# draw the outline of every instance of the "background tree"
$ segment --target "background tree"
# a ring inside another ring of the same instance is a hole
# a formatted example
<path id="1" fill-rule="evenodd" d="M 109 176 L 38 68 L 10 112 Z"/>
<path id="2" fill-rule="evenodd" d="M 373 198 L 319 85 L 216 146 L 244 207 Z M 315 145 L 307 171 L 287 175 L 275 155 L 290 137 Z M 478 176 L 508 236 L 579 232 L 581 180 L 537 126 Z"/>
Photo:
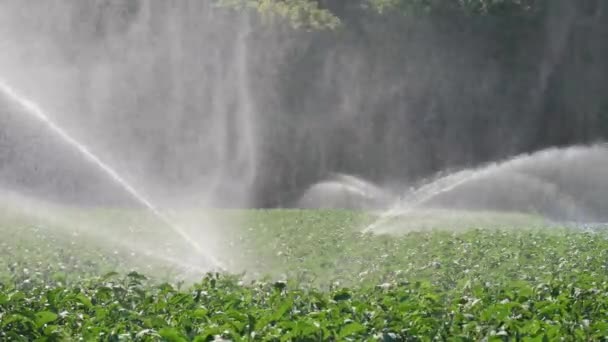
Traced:
<path id="1" fill-rule="evenodd" d="M 70 106 L 54 112 L 79 114 L 63 122 L 83 122 L 84 137 L 102 145 L 95 150 L 112 151 L 125 170 L 135 170 L 180 195 L 194 186 L 192 181 L 212 159 L 190 157 L 214 146 L 199 143 L 204 131 L 224 119 L 208 115 L 210 108 L 224 114 L 228 125 L 242 120 L 236 95 L 245 88 L 256 125 L 255 148 L 257 164 L 253 206 L 289 205 L 309 186 L 334 172 L 350 173 L 382 183 L 409 185 L 445 170 L 458 169 L 548 147 L 592 142 L 608 138 L 608 5 L 602 0 L 461 0 L 218 0 L 213 3 L 197 0 L 119 1 L 99 0 L 93 1 L 31 2 L 27 11 L 0 11 L 0 20 L 6 28 L 15 27 L 19 40 L 1 56 L 21 61 L 34 60 L 16 71 L 46 69 L 51 65 L 62 70 L 60 80 L 74 76 L 76 86 L 65 95 Z M 62 88 L 53 85 L 37 96 L 43 98 Z M 13 0 L 0 5 L 21 8 L 24 3 Z M 238 72 L 244 75 L 238 83 L 230 79 Z M 41 153 L 41 164 L 53 164 L 43 158 L 53 153 Z M 75 167 L 74 179 L 87 177 Z M 9 129 L 11 123 L 3 121 L 2 128 Z M 28 145 L 10 140 L 15 147 Z M 232 67 L 238 58 L 240 71 Z"/>

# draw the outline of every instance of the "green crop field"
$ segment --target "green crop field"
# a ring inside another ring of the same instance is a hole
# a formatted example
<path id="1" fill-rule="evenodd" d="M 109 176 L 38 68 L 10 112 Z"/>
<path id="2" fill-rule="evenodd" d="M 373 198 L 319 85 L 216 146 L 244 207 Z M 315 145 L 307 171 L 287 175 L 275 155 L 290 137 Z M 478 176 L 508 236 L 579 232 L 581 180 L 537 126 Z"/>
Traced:
<path id="1" fill-rule="evenodd" d="M 219 256 L 230 261 L 235 274 L 199 274 L 187 266 L 196 266 L 195 258 L 183 263 L 186 247 L 171 244 L 170 234 L 138 214 L 122 210 L 88 210 L 41 214 L 37 217 L 4 211 L 0 224 L 0 340 L 31 341 L 97 340 L 186 341 L 374 340 L 387 341 L 444 340 L 513 340 L 532 341 L 573 340 L 600 340 L 608 338 L 608 239 L 602 229 L 588 230 L 552 227 L 534 218 L 515 217 L 505 225 L 491 225 L 492 214 L 463 220 L 447 214 L 442 221 L 430 213 L 391 219 L 392 230 L 405 226 L 401 235 L 362 235 L 359 231 L 373 220 L 371 214 L 343 211 L 237 211 L 215 214 L 226 227 Z"/>

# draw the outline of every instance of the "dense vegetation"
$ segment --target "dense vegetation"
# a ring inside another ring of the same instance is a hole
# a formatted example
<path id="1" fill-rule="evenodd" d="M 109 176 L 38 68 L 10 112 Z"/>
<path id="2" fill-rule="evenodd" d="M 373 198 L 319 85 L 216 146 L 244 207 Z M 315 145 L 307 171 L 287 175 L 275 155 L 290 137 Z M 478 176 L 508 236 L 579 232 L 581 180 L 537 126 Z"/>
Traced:
<path id="1" fill-rule="evenodd" d="M 588 231 L 560 228 L 477 229 L 414 231 L 400 237 L 360 235 L 357 229 L 371 220 L 368 216 L 351 212 L 261 211 L 238 214 L 248 219 L 249 228 L 235 235 L 245 243 L 233 253 L 254 261 L 248 267 L 250 273 L 238 276 L 210 274 L 193 282 L 182 283 L 175 268 L 154 264 L 153 268 L 139 267 L 154 262 L 135 256 L 125 247 L 103 247 L 99 239 L 93 244 L 72 233 L 13 219 L 1 221 L 0 264 L 0 339 L 53 341 L 65 339 L 203 341 L 221 338 L 233 340 L 414 340 L 515 340 L 534 341 L 563 339 L 568 340 L 599 340 L 608 336 L 608 324 L 604 321 L 608 310 L 607 235 L 601 230 Z"/>
<path id="2" fill-rule="evenodd" d="M 545 0 L 466 0 L 462 1 L 442 0 L 438 1 L 426 0 L 356 0 L 347 2 L 331 0 L 218 0 L 221 5 L 238 8 L 254 8 L 261 14 L 265 16 L 277 16 L 290 22 L 295 28 L 322 29 L 334 29 L 340 26 L 341 22 L 340 13 L 349 8 L 351 9 L 358 8 L 364 10 L 369 10 L 380 13 L 395 12 L 405 15 L 439 13 L 463 13 L 475 15 L 495 15 L 499 16 L 522 15 L 536 15 L 548 6 Z"/>

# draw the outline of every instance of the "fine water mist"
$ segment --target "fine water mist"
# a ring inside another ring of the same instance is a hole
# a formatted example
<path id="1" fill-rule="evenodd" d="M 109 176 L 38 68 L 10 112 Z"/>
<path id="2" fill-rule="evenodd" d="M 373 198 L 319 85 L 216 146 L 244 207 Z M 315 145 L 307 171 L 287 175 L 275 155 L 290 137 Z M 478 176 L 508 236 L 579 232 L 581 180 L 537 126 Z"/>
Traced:
<path id="1" fill-rule="evenodd" d="M 262 51 L 270 46 L 253 45 L 251 14 L 215 8 L 212 3 L 204 4 L 192 1 L 180 3 L 132 1 L 121 3 L 67 1 L 26 3 L 19 1 L 7 1 L 0 4 L 0 36 L 3 54 L 0 58 L 0 99 L 4 132 L 1 185 L 12 190 L 77 207 L 145 207 L 167 228 L 180 237 L 193 254 L 202 256 L 195 262 L 208 269 L 223 268 L 219 258 L 230 258 L 230 251 L 222 247 L 222 231 L 228 229 L 203 212 L 214 207 L 249 207 L 258 163 L 256 101 L 252 94 L 253 81 L 251 75 L 257 64 L 273 62 L 250 57 L 251 50 Z M 200 215 L 179 215 L 183 211 L 200 211 Z M 258 86 L 264 80 L 258 77 L 255 81 Z M 124 200 L 126 193 L 132 200 Z"/>
<path id="2" fill-rule="evenodd" d="M 7 0 L 0 3 L 0 139 L 0 187 L 40 200 L 78 209 L 150 210 L 166 230 L 178 236 L 185 254 L 203 254 L 227 263 L 239 252 L 226 243 L 226 232 L 233 228 L 252 229 L 246 221 L 227 226 L 210 212 L 214 210 L 287 207 L 368 209 L 382 214 L 366 231 L 381 232 L 388 222 L 417 210 L 463 212 L 483 211 L 525 213 L 559 221 L 606 220 L 605 145 L 555 148 L 528 155 L 520 154 L 550 147 L 593 142 L 606 135 L 603 95 L 586 96 L 587 90 L 603 94 L 606 53 L 597 42 L 605 40 L 603 5 L 580 7 L 566 0 L 552 1 L 545 11 L 509 16 L 497 21 L 491 15 L 429 14 L 378 13 L 358 5 L 328 6 L 345 24 L 335 31 L 293 29 L 288 20 L 270 20 L 256 11 L 221 7 L 215 0 L 42 1 Z M 100 238 L 111 233 L 108 228 L 97 227 Z M 156 223 L 141 219 L 142 231 Z M 582 74 L 581 64 L 593 66 Z"/>
<path id="3" fill-rule="evenodd" d="M 343 174 L 335 174 L 327 180 L 314 184 L 306 190 L 296 204 L 299 208 L 352 209 L 380 209 L 384 208 L 394 200 L 394 196 L 390 191 L 370 182 L 355 176 Z"/>
<path id="4" fill-rule="evenodd" d="M 182 238 L 198 253 L 202 255 L 209 267 L 216 267 L 223 268 L 222 264 L 214 257 L 206 253 L 196 241 L 181 227 L 173 222 L 152 203 L 135 189 L 112 168 L 101 160 L 85 146 L 80 143 L 73 138 L 66 132 L 52 121 L 48 117 L 38 105 L 30 100 L 20 95 L 13 89 L 0 79 L 0 92 L 23 108 L 25 114 L 33 116 L 45 124 L 52 132 L 56 134 L 67 144 L 80 152 L 84 158 L 91 162 L 100 169 L 100 171 L 108 175 L 113 181 L 117 183 L 138 202 L 169 228 L 179 235 Z"/>
<path id="5" fill-rule="evenodd" d="M 51 249 L 64 248 L 77 243 L 76 253 L 80 250 L 96 250 L 105 255 L 122 255 L 121 266 L 128 268 L 138 267 L 140 271 L 156 275 L 160 274 L 155 267 L 162 266 L 175 270 L 181 279 L 191 276 L 198 277 L 213 266 L 193 253 L 183 253 L 184 241 L 179 237 L 175 237 L 163 222 L 159 222 L 156 216 L 148 211 L 124 213 L 119 215 L 111 210 L 99 213 L 63 206 L 33 198 L 29 198 L 18 193 L 0 189 L 0 213 L 4 220 L 20 228 L 28 227 L 28 234 L 34 230 L 38 232 Z M 142 239 L 140 234 L 145 234 L 146 238 Z M 49 245 L 58 242 L 57 246 Z"/>
<path id="6" fill-rule="evenodd" d="M 518 156 L 506 161 L 492 163 L 485 166 L 449 173 L 426 182 L 407 193 L 372 224 L 364 229 L 364 232 L 399 231 L 399 224 L 391 220 L 397 218 L 407 220 L 407 216 L 418 210 L 436 209 L 467 212 L 476 211 L 524 213 L 539 215 L 553 221 L 562 222 L 597 222 L 608 221 L 608 207 L 607 203 L 608 183 L 605 176 L 608 171 L 608 145 L 603 144 L 588 146 L 577 146 L 565 148 L 553 148 L 530 154 Z"/>
<path id="7" fill-rule="evenodd" d="M 253 65 L 249 56 L 252 37 L 249 14 L 215 9 L 212 4 L 202 5 L 190 1 L 177 4 L 158 1 L 149 2 L 129 1 L 122 4 L 70 1 L 26 3 L 18 1 L 9 1 L 2 4 L 2 37 L 6 53 L 0 59 L 0 71 L 5 81 L 27 97 L 35 100 L 49 115 L 50 119 L 109 163 L 136 189 L 140 189 L 159 206 L 167 207 L 248 206 L 257 166 L 256 102 L 250 93 L 252 86 L 250 76 Z M 38 172 L 52 174 L 51 166 Z M 14 145 L 18 149 L 20 141 L 15 137 Z M 100 184 L 97 192 L 104 193 L 104 187 Z M 97 194 L 85 193 L 80 197 L 90 197 Z M 67 192 L 65 188 L 54 192 Z"/>

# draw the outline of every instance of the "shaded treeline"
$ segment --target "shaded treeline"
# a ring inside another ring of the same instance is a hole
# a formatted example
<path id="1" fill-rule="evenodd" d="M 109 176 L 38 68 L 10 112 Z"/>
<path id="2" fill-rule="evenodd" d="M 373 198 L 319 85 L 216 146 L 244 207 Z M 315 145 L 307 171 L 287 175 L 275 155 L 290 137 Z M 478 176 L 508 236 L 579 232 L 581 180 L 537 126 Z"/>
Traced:
<path id="1" fill-rule="evenodd" d="M 457 169 L 547 147 L 593 142 L 608 136 L 608 5 L 600 0 L 572 1 L 547 1 L 540 11 L 532 13 L 473 14 L 456 11 L 437 11 L 427 14 L 378 13 L 339 1 L 323 2 L 341 19 L 343 26 L 335 30 L 305 31 L 291 29 L 285 22 L 265 22 L 255 15 L 224 9 L 212 9 L 207 2 L 193 1 L 124 1 L 56 1 L 54 17 L 43 24 L 37 19 L 45 11 L 42 0 L 9 8 L 33 11 L 26 21 L 4 25 L 6 36 L 19 33 L 38 43 L 26 48 L 27 42 L 13 42 L 12 50 L 28 51 L 33 62 L 4 63 L 11 66 L 52 65 L 54 72 L 72 75 L 65 89 L 38 89 L 42 103 L 53 103 L 53 113 L 88 142 L 144 188 L 168 198 L 191 197 L 209 187 L 217 188 L 210 196 L 225 195 L 222 205 L 287 206 L 307 187 L 334 172 L 352 173 L 387 185 L 414 182 L 447 168 Z M 50 170 L 68 169 L 69 178 L 87 181 L 93 176 L 78 161 L 58 162 L 61 148 L 54 144 L 43 144 L 48 151 L 39 153 L 40 163 Z M 44 179 L 63 177 L 65 171 L 43 172 L 27 176 L 20 186 L 33 188 Z M 83 202 L 111 189 L 98 180 L 97 191 L 85 190 L 67 199 Z M 3 168 L 18 172 L 18 166 L 3 155 Z M 22 148 L 18 137 L 14 137 L 5 151 Z M 13 130 L 10 120 L 5 119 L 0 130 Z M 50 188 L 61 197 L 63 183 Z M 53 96 L 64 99 L 60 104 L 54 103 Z M 220 185 L 207 180 L 220 177 Z M 28 77 L 36 77 L 30 67 Z"/>
<path id="2" fill-rule="evenodd" d="M 608 102 L 605 95 L 608 88 L 608 6 L 600 1 L 554 1 L 545 3 L 541 11 L 532 15 L 471 15 L 451 11 L 422 16 L 405 16 L 393 13 L 378 16 L 357 8 L 344 9 L 340 14 L 346 28 L 333 34 L 313 33 L 308 44 L 292 57 L 282 73 L 283 86 L 278 87 L 283 113 L 295 113 L 283 118 L 284 136 L 281 145 L 282 158 L 271 157 L 263 164 L 282 171 L 279 185 L 261 186 L 262 198 L 272 204 L 285 201 L 275 189 L 298 189 L 334 171 L 352 173 L 380 182 L 415 181 L 445 169 L 457 169 L 547 147 L 593 142 L 608 137 Z"/>

